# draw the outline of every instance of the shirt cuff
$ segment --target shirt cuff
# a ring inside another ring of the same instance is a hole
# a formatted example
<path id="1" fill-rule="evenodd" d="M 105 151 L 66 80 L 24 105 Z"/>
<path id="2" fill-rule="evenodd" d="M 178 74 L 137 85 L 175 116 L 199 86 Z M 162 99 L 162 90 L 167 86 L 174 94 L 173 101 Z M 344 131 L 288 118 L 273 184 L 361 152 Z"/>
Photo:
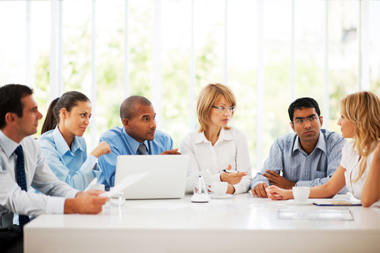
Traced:
<path id="1" fill-rule="evenodd" d="M 65 198 L 75 198 L 77 193 L 80 192 L 80 191 L 73 188 L 72 190 L 68 191 L 66 195 L 65 194 Z"/>
<path id="2" fill-rule="evenodd" d="M 244 189 L 243 190 L 243 186 L 238 184 L 237 184 L 235 185 L 233 185 L 233 186 L 235 190 L 233 194 L 240 194 L 247 191 Z"/>
<path id="3" fill-rule="evenodd" d="M 90 164 L 95 165 L 97 162 L 98 164 L 98 157 L 97 159 L 94 155 L 90 154 L 87 159 Z M 93 169 L 93 166 L 92 167 Z"/>
<path id="4" fill-rule="evenodd" d="M 296 186 L 304 186 L 311 187 L 311 181 L 298 181 L 296 184 Z"/>
<path id="5" fill-rule="evenodd" d="M 213 175 L 214 180 L 217 182 L 221 182 L 220 175 L 222 174 L 220 173 L 218 174 Z"/>
<path id="6" fill-rule="evenodd" d="M 240 194 L 245 193 L 249 191 L 249 184 L 248 186 L 245 182 L 241 182 L 235 185 L 232 186 L 236 189 L 235 190 L 234 194 Z"/>
<path id="7" fill-rule="evenodd" d="M 98 161 L 98 158 L 97 158 L 91 154 L 87 157 L 87 159 L 85 163 L 86 165 L 82 167 L 82 169 L 81 171 L 86 179 L 87 182 L 92 182 L 92 181 L 97 175 L 93 170 L 96 165 Z"/>
<path id="8" fill-rule="evenodd" d="M 49 214 L 63 214 L 64 212 L 64 210 L 65 198 L 59 197 L 48 197 L 47 205 L 46 209 L 46 213 Z"/>

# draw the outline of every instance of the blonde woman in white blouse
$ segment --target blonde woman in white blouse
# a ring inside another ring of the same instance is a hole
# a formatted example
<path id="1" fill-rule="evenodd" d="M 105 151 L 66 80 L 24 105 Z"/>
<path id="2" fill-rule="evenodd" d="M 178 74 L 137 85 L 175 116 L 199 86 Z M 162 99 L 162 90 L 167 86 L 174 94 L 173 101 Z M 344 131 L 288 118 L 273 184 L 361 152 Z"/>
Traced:
<path id="1" fill-rule="evenodd" d="M 372 92 L 364 91 L 349 95 L 340 101 L 341 117 L 338 122 L 341 128 L 343 138 L 352 138 L 353 140 L 345 145 L 342 151 L 342 159 L 340 165 L 329 181 L 324 185 L 311 188 L 310 195 L 311 198 L 320 198 L 331 197 L 338 193 L 345 185 L 355 198 L 360 199 L 364 207 L 368 207 L 380 200 L 380 101 L 379 97 Z M 271 186 L 266 189 L 270 196 L 273 200 L 293 198 L 292 190 L 286 190 Z"/>
<path id="2" fill-rule="evenodd" d="M 236 100 L 234 94 L 227 86 L 220 84 L 208 84 L 200 93 L 197 102 L 197 107 L 198 119 L 200 126 L 198 131 L 191 132 L 181 140 L 180 149 L 183 155 L 190 155 L 186 191 L 191 192 L 200 172 L 208 170 L 211 172 L 214 181 L 221 181 L 228 182 L 228 188 L 226 193 L 233 194 L 246 193 L 249 188 L 251 177 L 251 170 L 247 139 L 243 132 L 233 127 L 228 126 L 236 107 Z M 222 172 L 225 170 L 238 171 L 238 173 L 230 173 Z"/>

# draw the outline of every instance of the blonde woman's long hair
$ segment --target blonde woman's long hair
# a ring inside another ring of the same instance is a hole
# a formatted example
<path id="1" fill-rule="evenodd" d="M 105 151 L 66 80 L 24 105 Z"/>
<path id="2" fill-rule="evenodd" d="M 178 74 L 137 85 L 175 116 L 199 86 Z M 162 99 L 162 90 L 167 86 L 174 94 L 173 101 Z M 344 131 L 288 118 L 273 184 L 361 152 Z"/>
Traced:
<path id="1" fill-rule="evenodd" d="M 220 97 L 220 96 L 224 96 L 227 101 L 233 106 L 236 106 L 236 99 L 232 91 L 226 86 L 217 82 L 216 84 L 209 84 L 203 88 L 198 97 L 197 102 L 197 109 L 198 119 L 200 126 L 198 132 L 202 132 L 206 130 L 209 123 L 208 113 L 209 115 L 213 105 Z M 227 126 L 223 128 L 229 131 L 230 127 Z M 230 116 L 232 117 L 234 113 Z"/>
<path id="2" fill-rule="evenodd" d="M 375 150 L 380 139 L 380 98 L 375 94 L 368 91 L 364 91 L 351 94 L 341 100 L 340 105 L 342 114 L 354 124 L 354 135 L 353 139 L 354 143 L 353 148 L 357 147 L 358 154 L 361 158 L 358 177 L 351 182 L 357 182 L 364 173 L 367 163 L 368 156 Z"/>

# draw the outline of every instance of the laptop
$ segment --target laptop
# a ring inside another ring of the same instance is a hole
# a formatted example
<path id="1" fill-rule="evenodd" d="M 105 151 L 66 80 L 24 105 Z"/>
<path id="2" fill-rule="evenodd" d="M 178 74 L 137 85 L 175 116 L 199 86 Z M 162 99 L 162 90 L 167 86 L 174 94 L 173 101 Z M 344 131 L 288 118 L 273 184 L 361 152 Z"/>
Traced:
<path id="1" fill-rule="evenodd" d="M 142 173 L 149 172 L 146 176 L 131 185 L 125 189 L 125 193 L 126 199 L 156 199 L 179 198 L 184 197 L 189 159 L 189 155 L 119 155 L 117 158 L 117 162 L 115 178 L 115 186 L 125 178 L 125 177 Z"/>

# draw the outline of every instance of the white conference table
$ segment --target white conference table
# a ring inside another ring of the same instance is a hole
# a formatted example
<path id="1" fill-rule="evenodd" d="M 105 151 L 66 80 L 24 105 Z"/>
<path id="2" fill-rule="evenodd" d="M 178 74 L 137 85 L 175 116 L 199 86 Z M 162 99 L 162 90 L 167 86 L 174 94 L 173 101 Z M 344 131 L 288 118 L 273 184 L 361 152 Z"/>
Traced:
<path id="1" fill-rule="evenodd" d="M 102 213 L 95 215 L 41 215 L 24 227 L 24 242 L 25 252 L 142 252 L 282 252 L 380 252 L 380 208 L 344 207 L 295 206 L 286 201 L 272 201 L 268 199 L 255 198 L 250 193 L 234 196 L 230 199 L 216 200 L 212 199 L 209 203 L 190 203 L 191 194 L 181 199 L 155 200 L 127 200 L 124 208 L 105 206 Z M 301 211 L 321 209 L 350 209 L 355 221 L 323 220 L 288 220 L 278 219 L 278 209 L 289 209 Z"/>

